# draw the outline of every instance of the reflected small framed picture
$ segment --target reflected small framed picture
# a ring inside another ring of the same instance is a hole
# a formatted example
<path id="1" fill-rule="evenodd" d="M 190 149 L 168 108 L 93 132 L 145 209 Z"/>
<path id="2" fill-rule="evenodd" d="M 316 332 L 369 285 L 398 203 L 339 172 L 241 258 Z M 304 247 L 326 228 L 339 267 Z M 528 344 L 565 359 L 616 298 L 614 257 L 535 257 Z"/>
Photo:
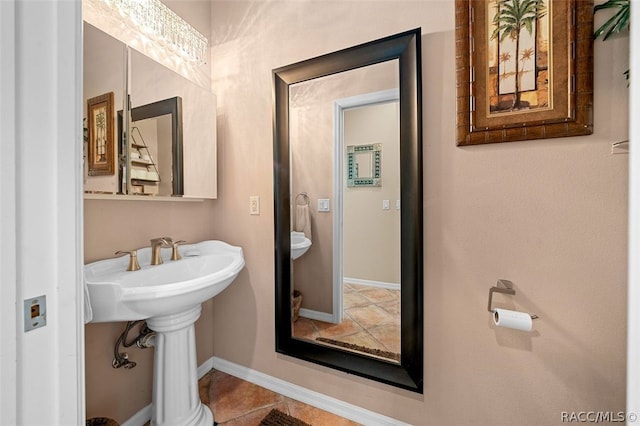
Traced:
<path id="1" fill-rule="evenodd" d="M 593 134 L 593 0 L 456 0 L 457 145 L 468 145 L 586 135 Z"/>
<path id="2" fill-rule="evenodd" d="M 114 123 L 113 119 L 114 115 L 114 93 L 110 92 L 87 100 L 88 150 L 88 176 L 94 176 L 113 175 L 115 171 L 114 140 Z"/>

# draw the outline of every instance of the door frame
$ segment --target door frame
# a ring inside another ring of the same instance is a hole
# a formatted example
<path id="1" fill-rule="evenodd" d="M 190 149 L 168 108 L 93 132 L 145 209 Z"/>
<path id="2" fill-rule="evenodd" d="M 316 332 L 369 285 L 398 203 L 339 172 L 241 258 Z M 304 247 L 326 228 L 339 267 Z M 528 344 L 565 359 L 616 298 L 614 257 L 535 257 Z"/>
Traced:
<path id="1" fill-rule="evenodd" d="M 343 250 L 343 224 L 344 218 L 343 211 L 344 199 L 343 195 L 344 179 L 344 112 L 349 109 L 392 102 L 399 102 L 400 98 L 399 89 L 391 89 L 334 100 L 334 142 L 333 192 L 334 196 L 333 221 L 333 290 L 332 322 L 337 324 L 342 322 L 344 314 L 343 301 L 344 263 Z"/>
<path id="2" fill-rule="evenodd" d="M 0 4 L 0 129 L 0 324 L 0 411 L 5 424 L 85 424 L 85 415 L 83 257 L 82 149 L 83 145 L 82 116 L 82 0 L 55 1 L 2 0 Z M 46 296 L 46 325 L 25 332 L 25 312 L 31 307 L 24 302 L 35 297 L 43 304 Z"/>
<path id="3" fill-rule="evenodd" d="M 628 308 L 627 331 L 627 400 L 626 405 L 627 415 L 633 414 L 640 415 L 640 360 L 640 307 L 640 263 L 638 259 L 640 255 L 640 151 L 637 146 L 640 141 L 640 122 L 632 117 L 637 117 L 640 113 L 640 85 L 637 78 L 630 80 L 629 113 L 629 136 L 631 147 L 629 151 L 629 175 L 628 258 Z M 630 69 L 640 70 L 640 26 L 634 24 L 630 29 Z M 640 8 L 631 6 L 631 21 L 640 23 Z"/>

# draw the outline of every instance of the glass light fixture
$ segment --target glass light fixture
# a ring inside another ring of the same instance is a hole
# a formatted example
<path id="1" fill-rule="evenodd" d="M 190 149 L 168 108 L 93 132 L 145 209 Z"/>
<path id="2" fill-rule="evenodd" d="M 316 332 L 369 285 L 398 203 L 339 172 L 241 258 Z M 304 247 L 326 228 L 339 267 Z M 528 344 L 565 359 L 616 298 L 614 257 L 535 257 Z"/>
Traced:
<path id="1" fill-rule="evenodd" d="M 159 0 L 100 0 L 103 8 L 107 8 L 111 13 L 116 12 L 121 18 L 125 25 L 137 31 L 151 42 L 156 44 L 161 48 L 179 56 L 189 62 L 199 65 L 205 64 L 208 44 L 208 39 Z"/>

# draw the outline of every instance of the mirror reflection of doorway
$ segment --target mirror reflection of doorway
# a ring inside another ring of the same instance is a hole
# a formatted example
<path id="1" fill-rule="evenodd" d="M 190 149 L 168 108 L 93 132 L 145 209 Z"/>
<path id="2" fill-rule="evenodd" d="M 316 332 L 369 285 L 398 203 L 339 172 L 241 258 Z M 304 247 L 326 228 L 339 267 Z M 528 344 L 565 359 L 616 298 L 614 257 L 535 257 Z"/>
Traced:
<path id="1" fill-rule="evenodd" d="M 399 105 L 397 99 L 359 106 L 356 98 L 355 105 L 343 110 L 342 148 L 346 154 L 346 146 L 360 146 L 370 144 L 381 144 L 381 180 L 377 186 L 359 186 L 349 187 L 343 178 L 343 195 L 342 222 L 342 300 L 343 320 L 352 321 L 362 330 L 340 338 L 350 343 L 377 351 L 384 357 L 399 362 L 400 344 L 400 199 L 399 146 Z"/>
<path id="2" fill-rule="evenodd" d="M 308 316 L 306 311 L 294 324 L 294 336 L 318 343 L 362 353 L 392 362 L 400 362 L 400 172 L 399 149 L 399 107 L 398 90 L 392 89 L 336 100 L 334 115 L 334 185 L 335 205 L 333 220 L 333 315 L 326 317 Z M 355 167 L 349 165 L 349 154 L 355 160 L 354 150 L 369 148 L 371 152 L 362 155 L 365 167 L 359 166 L 359 177 L 373 177 L 374 161 L 380 161 L 377 183 L 350 183 L 349 173 L 353 174 Z"/>

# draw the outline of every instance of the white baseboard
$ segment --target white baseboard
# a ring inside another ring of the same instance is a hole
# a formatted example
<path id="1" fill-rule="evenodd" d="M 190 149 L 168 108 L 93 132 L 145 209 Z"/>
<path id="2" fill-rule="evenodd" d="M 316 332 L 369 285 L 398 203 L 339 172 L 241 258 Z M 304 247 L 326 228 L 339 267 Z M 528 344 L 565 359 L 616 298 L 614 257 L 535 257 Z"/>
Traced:
<path id="1" fill-rule="evenodd" d="M 198 375 L 199 379 L 209 372 L 212 368 L 265 388 L 287 397 L 365 425 L 390 426 L 411 426 L 408 424 L 400 421 L 339 400 L 328 396 L 282 380 L 217 357 L 211 357 L 198 367 Z M 149 404 L 123 423 L 120 426 L 144 426 L 151 418 L 152 408 Z"/>
<path id="2" fill-rule="evenodd" d="M 213 368 L 270 390 L 290 398 L 332 413 L 364 425 L 391 426 L 411 426 L 408 424 L 400 421 L 365 409 L 285 381 L 228 361 L 217 357 L 213 357 Z"/>
<path id="3" fill-rule="evenodd" d="M 323 312 L 301 308 L 299 312 L 299 316 L 310 319 L 317 320 L 330 323 L 334 323 L 333 315 Z"/>
<path id="4" fill-rule="evenodd" d="M 207 359 L 203 364 L 198 367 L 197 372 L 198 379 L 200 379 L 205 376 L 208 372 L 214 368 L 213 361 L 214 357 L 210 357 L 212 358 Z"/>
<path id="5" fill-rule="evenodd" d="M 135 414 L 130 418 L 120 425 L 123 426 L 142 426 L 149 422 L 151 418 L 152 412 L 152 408 L 151 404 L 149 404 Z"/>
<path id="6" fill-rule="evenodd" d="M 122 426 L 142 426 L 151 420 L 152 410 L 151 404 L 149 404 L 135 414 L 130 418 L 120 425 Z M 199 380 L 210 371 L 213 367 L 213 362 L 214 358 L 213 357 L 206 360 L 203 364 L 198 367 L 197 372 L 197 376 Z"/>
<path id="7" fill-rule="evenodd" d="M 393 283 L 361 279 L 355 278 L 343 277 L 343 283 L 350 283 L 359 285 L 363 285 L 372 287 L 383 288 L 393 290 L 400 290 L 400 283 Z"/>

